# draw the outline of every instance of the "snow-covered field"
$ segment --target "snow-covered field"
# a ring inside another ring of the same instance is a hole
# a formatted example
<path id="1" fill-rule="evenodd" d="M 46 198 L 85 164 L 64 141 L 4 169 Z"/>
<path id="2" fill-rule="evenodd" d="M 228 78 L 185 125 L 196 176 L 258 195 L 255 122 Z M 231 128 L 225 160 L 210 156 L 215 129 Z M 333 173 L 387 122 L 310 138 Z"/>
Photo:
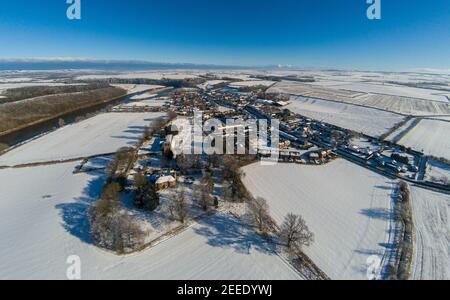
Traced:
<path id="1" fill-rule="evenodd" d="M 450 280 L 450 195 L 443 194 L 430 191 L 416 187 L 412 187 L 413 211 L 414 235 L 414 250 L 412 274 L 412 278 L 416 280 Z"/>
<path id="2" fill-rule="evenodd" d="M 153 99 L 149 99 L 138 101 L 130 102 L 123 104 L 119 105 L 119 107 L 131 107 L 135 106 L 140 107 L 159 107 L 164 105 L 169 100 L 163 100 L 155 98 Z"/>
<path id="3" fill-rule="evenodd" d="M 336 101 L 352 104 L 362 105 L 408 115 L 441 115 L 450 114 L 450 108 L 448 102 L 427 100 L 408 97 L 402 97 L 397 95 L 379 94 L 375 94 L 351 90 L 330 88 L 328 83 L 326 87 L 322 86 L 283 81 L 276 84 L 267 91 L 270 93 L 285 93 L 293 95 Z M 380 91 L 381 92 L 383 88 L 379 87 Z"/>
<path id="4" fill-rule="evenodd" d="M 396 124 L 402 121 L 405 118 L 396 114 L 368 108 L 347 104 L 300 97 L 293 97 L 287 108 L 294 112 L 305 116 L 352 130 L 373 136 L 379 136 L 388 131 Z"/>
<path id="5" fill-rule="evenodd" d="M 438 161 L 431 159 L 429 159 L 427 164 L 426 175 L 426 179 L 428 180 L 435 181 L 443 183 L 450 183 L 450 166 Z"/>
<path id="6" fill-rule="evenodd" d="M 230 83 L 229 86 L 235 88 L 246 87 L 263 86 L 268 87 L 276 83 L 272 81 L 255 80 L 251 80 L 253 81 L 245 81 Z"/>
<path id="7" fill-rule="evenodd" d="M 387 84 L 363 83 L 344 83 L 340 82 L 333 85 L 329 83 L 323 85 L 335 89 L 348 90 L 358 92 L 370 93 L 377 94 L 381 94 L 405 97 L 417 98 L 448 103 L 448 100 L 445 95 L 447 95 L 442 91 L 410 87 L 406 86 L 402 86 Z M 321 85 L 319 81 L 316 85 Z"/>
<path id="8" fill-rule="evenodd" d="M 337 160 L 325 166 L 302 166 L 290 164 L 278 164 L 274 166 L 262 166 L 257 163 L 244 168 L 245 176 L 243 181 L 253 195 L 264 197 L 268 202 L 270 211 L 276 222 L 280 224 L 288 213 L 293 213 L 302 215 L 315 236 L 315 242 L 311 247 L 303 249 L 307 255 L 329 276 L 333 279 L 367 279 L 367 259 L 373 255 L 384 257 L 387 253 L 390 246 L 391 204 L 391 196 L 393 184 L 390 180 L 344 160 Z"/>
<path id="9" fill-rule="evenodd" d="M 37 139 L 23 145 L 1 156 L 0 157 L 0 165 L 13 165 L 38 162 L 68 159 L 89 156 L 98 154 L 114 152 L 120 148 L 126 146 L 133 146 L 142 135 L 145 126 L 160 117 L 164 116 L 164 113 L 105 113 L 80 122 L 68 125 Z"/>
<path id="10" fill-rule="evenodd" d="M 114 84 L 111 86 L 115 86 L 127 90 L 129 94 L 143 93 L 149 91 L 164 88 L 164 86 L 156 85 L 136 84 Z"/>
<path id="11" fill-rule="evenodd" d="M 217 85 L 225 83 L 227 83 L 227 81 L 221 80 L 211 80 L 199 85 L 198 84 L 198 88 L 206 90 L 207 89 L 212 88 Z"/>
<path id="12" fill-rule="evenodd" d="M 5 90 L 10 89 L 21 88 L 25 87 L 44 86 L 64 86 L 69 84 L 50 82 L 24 82 L 22 83 L 0 83 L 0 93 L 3 93 Z"/>
<path id="13" fill-rule="evenodd" d="M 69 256 L 76 255 L 81 259 L 81 279 L 236 279 L 299 279 L 299 275 L 283 260 L 272 251 L 253 231 L 241 226 L 235 219 L 226 214 L 221 214 L 205 220 L 182 233 L 144 252 L 122 257 L 100 250 L 91 244 L 88 234 L 87 211 L 100 192 L 103 181 L 102 175 L 86 174 L 73 175 L 72 171 L 76 163 L 30 168 L 0 170 L 0 181 L 5 183 L 0 191 L 0 239 L 2 243 L 0 250 L 0 279 L 66 279 L 66 273 L 69 266 L 66 262 Z"/>
<path id="14" fill-rule="evenodd" d="M 388 136 L 384 139 L 392 142 L 396 142 L 397 141 L 410 130 L 418 123 L 416 122 L 418 122 L 422 121 L 416 118 L 412 118 L 394 131 Z"/>
<path id="15" fill-rule="evenodd" d="M 145 93 L 133 96 L 129 99 L 134 100 L 142 100 L 156 97 L 157 95 L 158 94 L 154 94 L 147 92 L 145 92 Z"/>
<path id="16" fill-rule="evenodd" d="M 424 119 L 399 141 L 399 144 L 401 144 L 419 151 L 422 151 L 426 154 L 450 159 L 450 122 L 434 120 Z"/>

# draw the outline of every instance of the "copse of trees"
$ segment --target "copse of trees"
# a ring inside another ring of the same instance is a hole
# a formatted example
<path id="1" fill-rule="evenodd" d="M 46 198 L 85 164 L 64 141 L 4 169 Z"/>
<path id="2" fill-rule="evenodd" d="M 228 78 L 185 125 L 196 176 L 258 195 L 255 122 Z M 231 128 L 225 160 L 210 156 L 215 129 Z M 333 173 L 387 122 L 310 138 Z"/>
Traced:
<path id="1" fill-rule="evenodd" d="M 121 205 L 119 193 L 121 187 L 116 183 L 110 183 L 105 186 L 103 193 L 100 198 L 93 207 L 90 212 L 90 231 L 92 239 L 97 246 L 110 250 L 115 251 L 119 254 L 123 254 L 130 250 L 139 248 L 144 242 L 145 233 L 134 219 L 127 214 L 121 211 Z"/>
<path id="2" fill-rule="evenodd" d="M 127 180 L 126 175 L 128 170 L 130 169 L 135 157 L 135 150 L 130 147 L 123 147 L 118 150 L 114 159 L 108 166 L 107 170 L 108 182 L 115 182 L 119 184 L 122 191 L 127 184 Z"/>
<path id="3" fill-rule="evenodd" d="M 245 176 L 241 168 L 241 162 L 232 156 L 226 156 L 223 160 L 223 180 L 224 178 L 226 188 L 224 197 L 227 201 L 234 202 L 243 202 L 252 198 L 248 193 L 248 192 L 241 180 L 243 176 Z"/>
<path id="4" fill-rule="evenodd" d="M 5 103 L 18 101 L 26 99 L 44 96 L 51 95 L 59 94 L 76 93 L 94 90 L 96 89 L 107 88 L 110 86 L 105 83 L 91 83 L 93 84 L 81 85 L 72 85 L 50 86 L 36 86 L 24 87 L 8 89 L 2 94 L 3 98 L 0 98 L 0 104 Z"/>
<path id="5" fill-rule="evenodd" d="M 0 143 L 0 151 L 1 151 L 5 150 L 9 148 L 9 145 L 4 143 Z"/>
<path id="6" fill-rule="evenodd" d="M 142 209 L 148 211 L 154 211 L 160 204 L 160 198 L 158 193 L 155 188 L 148 180 L 146 176 L 142 173 L 138 173 L 134 175 L 134 179 L 136 188 L 135 198 L 134 199 L 134 203 L 137 208 Z"/>
<path id="7" fill-rule="evenodd" d="M 49 95 L 36 97 L 25 101 L 18 101 L 6 103 L 0 105 L 0 133 L 4 133 L 27 127 L 39 122 L 45 121 L 69 113 L 85 108 L 109 101 L 116 98 L 126 95 L 126 91 L 122 89 L 113 87 L 107 87 L 81 92 Z"/>

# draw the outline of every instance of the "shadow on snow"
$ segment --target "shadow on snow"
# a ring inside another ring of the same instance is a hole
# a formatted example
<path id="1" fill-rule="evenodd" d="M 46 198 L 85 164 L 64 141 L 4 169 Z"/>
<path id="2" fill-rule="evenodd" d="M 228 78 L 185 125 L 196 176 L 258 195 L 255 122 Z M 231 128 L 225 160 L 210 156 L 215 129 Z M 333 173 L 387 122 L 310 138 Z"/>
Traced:
<path id="1" fill-rule="evenodd" d="M 99 174 L 98 176 L 92 179 L 84 189 L 83 196 L 75 199 L 74 202 L 61 204 L 57 205 L 56 208 L 60 211 L 59 213 L 62 218 L 62 225 L 67 232 L 78 238 L 83 242 L 91 244 L 92 240 L 90 236 L 89 211 L 93 204 L 98 198 L 102 191 L 104 183 L 104 178 L 103 174 Z"/>
<path id="2" fill-rule="evenodd" d="M 207 238 L 207 244 L 214 247 L 231 248 L 238 253 L 247 254 L 251 254 L 251 251 L 258 251 L 266 254 L 275 255 L 276 253 L 276 246 L 271 243 L 266 241 L 256 233 L 254 229 L 241 223 L 238 219 L 229 214 L 219 213 L 211 217 L 200 220 L 198 224 L 202 227 L 192 229 L 198 234 Z"/>

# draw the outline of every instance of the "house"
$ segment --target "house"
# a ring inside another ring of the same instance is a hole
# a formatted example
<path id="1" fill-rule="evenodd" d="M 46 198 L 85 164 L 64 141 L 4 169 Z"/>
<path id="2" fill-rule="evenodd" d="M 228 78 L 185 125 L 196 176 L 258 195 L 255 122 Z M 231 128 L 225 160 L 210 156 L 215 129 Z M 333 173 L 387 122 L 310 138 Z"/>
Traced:
<path id="1" fill-rule="evenodd" d="M 176 187 L 176 179 L 171 175 L 167 175 L 169 176 L 163 176 L 157 179 L 155 184 L 156 188 L 158 191 L 170 188 L 172 188 Z"/>

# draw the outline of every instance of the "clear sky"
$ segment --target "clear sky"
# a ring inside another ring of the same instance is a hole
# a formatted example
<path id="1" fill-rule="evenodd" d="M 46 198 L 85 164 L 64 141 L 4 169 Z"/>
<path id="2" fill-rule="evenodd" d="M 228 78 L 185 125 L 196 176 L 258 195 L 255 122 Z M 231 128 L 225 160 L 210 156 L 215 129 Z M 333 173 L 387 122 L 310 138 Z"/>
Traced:
<path id="1" fill-rule="evenodd" d="M 178 62 L 251 66 L 256 65 L 290 64 L 302 67 L 390 70 L 407 70 L 417 68 L 450 68 L 450 0 L 382 0 L 382 20 L 371 21 L 366 18 L 367 0 L 144 0 L 82 0 L 82 20 L 71 21 L 66 18 L 67 0 L 0 0 L 0 58 L 49 57 L 66 57 L 131 60 L 145 60 L 159 62 Z"/>

